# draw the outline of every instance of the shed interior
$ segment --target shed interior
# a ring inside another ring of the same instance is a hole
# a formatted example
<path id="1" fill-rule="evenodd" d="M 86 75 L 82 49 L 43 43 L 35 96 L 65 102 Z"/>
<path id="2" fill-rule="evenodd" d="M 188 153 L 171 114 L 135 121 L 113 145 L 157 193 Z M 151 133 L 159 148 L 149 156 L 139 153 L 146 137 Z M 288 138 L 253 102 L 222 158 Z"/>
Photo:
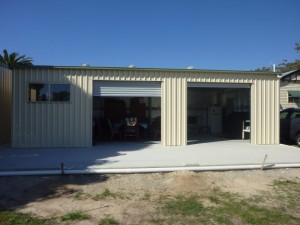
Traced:
<path id="1" fill-rule="evenodd" d="M 93 96 L 93 143 L 95 144 L 102 141 L 121 141 L 125 140 L 139 141 L 160 140 L 161 120 L 161 97 L 107 97 Z"/>
<path id="2" fill-rule="evenodd" d="M 187 112 L 188 143 L 214 141 L 226 139 L 242 139 L 243 125 L 248 127 L 250 131 L 250 88 L 199 88 L 189 87 L 188 90 L 188 114 Z M 244 138 L 250 139 L 248 131 Z"/>

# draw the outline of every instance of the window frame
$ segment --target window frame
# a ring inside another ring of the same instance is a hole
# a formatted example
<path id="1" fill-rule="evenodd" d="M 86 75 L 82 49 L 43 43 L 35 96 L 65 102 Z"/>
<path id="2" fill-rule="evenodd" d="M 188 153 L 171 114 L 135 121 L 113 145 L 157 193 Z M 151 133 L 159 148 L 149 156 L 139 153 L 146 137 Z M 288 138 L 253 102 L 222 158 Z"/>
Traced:
<path id="1" fill-rule="evenodd" d="M 290 91 L 287 92 L 288 98 L 288 103 L 300 103 L 300 97 L 294 97 L 288 92 Z"/>
<path id="2" fill-rule="evenodd" d="M 49 85 L 47 83 L 37 82 L 32 83 L 34 82 L 30 83 L 28 83 L 27 88 L 27 101 L 31 103 L 38 103 L 45 102 L 49 102 Z M 31 93 L 32 87 L 31 89 L 30 85 L 45 85 L 47 87 L 47 91 L 46 94 L 47 100 L 37 100 L 38 97 L 36 96 L 35 98 L 37 99 L 34 101 L 30 99 L 32 99 L 31 97 Z"/>
<path id="3" fill-rule="evenodd" d="M 67 102 L 71 102 L 71 85 L 68 83 L 49 83 L 49 102 L 61 102 L 61 103 L 65 102 L 69 103 Z M 62 101 L 62 100 L 57 101 L 53 100 L 52 99 L 53 95 L 52 97 L 52 93 L 51 86 L 54 85 L 52 86 L 57 85 L 68 85 L 69 89 L 69 100 Z"/>
<path id="4" fill-rule="evenodd" d="M 61 103 L 71 103 L 72 94 L 71 93 L 71 84 L 69 83 L 62 83 L 54 82 L 52 83 L 48 82 L 28 82 L 27 85 L 27 93 L 26 97 L 27 103 L 50 103 L 54 104 Z M 47 100 L 45 101 L 31 101 L 30 98 L 30 85 L 32 84 L 43 84 L 48 86 Z M 65 101 L 55 101 L 51 100 L 51 85 L 68 85 L 69 87 L 69 100 Z"/>

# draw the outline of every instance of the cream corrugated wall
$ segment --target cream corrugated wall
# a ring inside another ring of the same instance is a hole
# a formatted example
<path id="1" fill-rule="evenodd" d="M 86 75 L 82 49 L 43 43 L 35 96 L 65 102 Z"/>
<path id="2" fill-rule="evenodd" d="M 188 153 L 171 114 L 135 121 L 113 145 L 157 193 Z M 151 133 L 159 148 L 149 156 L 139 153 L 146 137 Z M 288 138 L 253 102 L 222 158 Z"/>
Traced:
<path id="1" fill-rule="evenodd" d="M 251 93 L 251 115 L 252 125 L 251 142 L 257 144 L 277 144 L 279 140 L 279 82 L 275 74 L 258 74 L 230 72 L 189 71 L 133 69 L 119 68 L 112 69 L 104 68 L 92 69 L 86 68 L 65 68 L 35 67 L 37 68 L 14 69 L 13 89 L 14 93 L 13 114 L 13 147 L 92 147 L 92 96 L 93 80 L 140 81 L 162 81 L 162 96 L 161 100 L 162 110 L 162 143 L 166 146 L 181 146 L 187 144 L 187 82 L 228 83 L 247 83 L 252 84 Z M 71 83 L 71 103 L 27 103 L 27 90 L 29 82 L 54 83 Z"/>
<path id="2" fill-rule="evenodd" d="M 9 143 L 11 140 L 11 113 L 12 93 L 12 73 L 10 69 L 3 67 L 0 64 L 0 144 Z"/>
<path id="3" fill-rule="evenodd" d="M 258 78 L 254 80 L 251 89 L 251 137 L 252 143 L 257 144 L 279 144 L 280 137 L 279 128 L 279 115 L 280 111 L 279 104 L 279 80 L 266 80 Z"/>
<path id="4" fill-rule="evenodd" d="M 163 111 L 162 112 L 163 124 L 162 129 L 162 134 L 163 144 L 166 146 L 177 146 L 186 145 L 187 133 L 187 85 L 186 78 L 180 77 L 170 77 L 165 79 L 163 83 L 162 106 Z"/>
<path id="5" fill-rule="evenodd" d="M 92 84 L 84 71 L 77 70 L 45 69 L 15 69 L 13 75 L 13 91 L 14 95 L 13 110 L 13 147 L 86 147 L 91 146 L 92 138 L 91 140 L 92 132 L 91 127 L 92 115 L 91 111 L 92 105 L 91 90 L 92 92 Z M 48 102 L 32 103 L 27 101 L 28 92 L 28 84 L 32 82 L 49 83 L 71 83 L 71 103 Z"/>

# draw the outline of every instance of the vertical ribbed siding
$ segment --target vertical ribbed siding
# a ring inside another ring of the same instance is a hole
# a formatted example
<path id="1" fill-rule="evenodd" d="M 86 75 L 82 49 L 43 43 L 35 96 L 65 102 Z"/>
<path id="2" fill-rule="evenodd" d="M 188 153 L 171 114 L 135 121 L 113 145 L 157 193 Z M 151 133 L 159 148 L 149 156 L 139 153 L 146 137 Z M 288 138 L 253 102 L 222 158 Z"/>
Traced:
<path id="1" fill-rule="evenodd" d="M 279 80 L 273 79 L 268 80 L 260 79 L 256 79 L 253 84 L 251 88 L 251 142 L 255 144 L 279 144 Z"/>
<path id="2" fill-rule="evenodd" d="M 13 90 L 13 147 L 90 147 L 92 144 L 92 104 L 93 80 L 122 81 L 147 81 L 162 82 L 161 112 L 162 114 L 161 129 L 162 143 L 166 146 L 175 146 L 186 145 L 187 139 L 187 82 L 232 83 L 243 83 L 252 84 L 251 91 L 251 142 L 257 144 L 279 144 L 279 82 L 274 75 L 238 74 L 234 74 L 218 72 L 211 73 L 193 71 L 189 72 L 163 71 L 154 70 L 152 71 L 117 69 L 88 69 L 48 68 L 14 69 Z M 49 83 L 71 83 L 71 103 L 31 103 L 27 102 L 28 83 L 32 82 Z"/>
<path id="3" fill-rule="evenodd" d="M 187 140 L 186 136 L 187 126 L 187 84 L 186 79 L 181 77 L 177 78 L 169 77 L 164 80 L 163 85 L 163 99 L 162 103 L 163 113 L 163 127 L 162 131 L 164 139 L 163 144 L 166 146 L 182 146 L 186 145 Z"/>
<path id="4" fill-rule="evenodd" d="M 14 93 L 13 128 L 13 147 L 21 148 L 24 147 L 90 147 L 92 144 L 92 117 L 91 110 L 92 104 L 90 96 L 92 89 L 89 83 L 87 75 L 83 75 L 77 76 L 75 70 L 55 69 L 14 69 L 14 74 L 13 89 Z M 27 101 L 28 83 L 70 83 L 71 101 L 67 103 L 61 102 L 43 102 L 31 103 Z"/>
<path id="5" fill-rule="evenodd" d="M 12 73 L 10 69 L 3 67 L 0 64 L 0 144 L 10 143 L 11 139 L 11 114 L 12 94 Z"/>
<path id="6" fill-rule="evenodd" d="M 262 75 L 251 74 L 247 75 L 239 74 L 204 74 L 200 76 L 195 76 L 187 75 L 187 82 L 230 83 L 247 83 L 252 84 L 251 87 L 251 143 L 256 144 L 279 144 L 279 90 L 279 80 L 276 76 L 272 75 Z"/>

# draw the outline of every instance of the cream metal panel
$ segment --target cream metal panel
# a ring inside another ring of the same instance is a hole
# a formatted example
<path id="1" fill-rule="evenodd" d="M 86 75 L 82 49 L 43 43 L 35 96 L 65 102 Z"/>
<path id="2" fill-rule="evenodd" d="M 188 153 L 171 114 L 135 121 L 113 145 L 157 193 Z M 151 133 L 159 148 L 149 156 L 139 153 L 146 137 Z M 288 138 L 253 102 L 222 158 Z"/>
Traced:
<path id="1" fill-rule="evenodd" d="M 23 147 L 86 147 L 91 146 L 92 139 L 91 138 L 92 134 L 91 127 L 92 121 L 91 112 L 92 102 L 91 98 L 92 88 L 86 75 L 76 76 L 76 71 L 60 69 L 32 69 L 15 69 L 13 72 L 14 76 L 13 83 L 13 94 L 14 98 L 13 105 L 13 130 L 12 135 L 13 139 L 12 143 L 14 147 L 22 148 Z M 71 87 L 71 102 L 28 102 L 28 83 L 70 83 Z"/>
<path id="2" fill-rule="evenodd" d="M 0 65 L 0 144 L 9 143 L 11 140 L 11 114 L 12 94 L 12 74 L 11 70 L 5 67 Z"/>
<path id="3" fill-rule="evenodd" d="M 164 142 L 162 143 L 166 146 L 179 146 L 186 145 L 187 139 L 187 83 L 185 78 L 180 77 L 178 78 L 166 78 L 163 83 L 163 91 L 162 110 L 163 108 L 162 115 L 162 135 Z"/>
<path id="4" fill-rule="evenodd" d="M 251 90 L 251 139 L 252 143 L 257 144 L 279 144 L 279 111 L 280 113 L 279 104 L 279 80 L 273 79 L 268 80 L 262 79 L 256 79 L 253 84 Z"/>
<path id="5" fill-rule="evenodd" d="M 300 103 L 289 103 L 288 100 L 288 91 L 300 91 L 300 84 L 298 83 L 286 82 L 282 82 L 281 80 L 280 85 L 280 109 L 282 109 L 294 107 L 300 107 Z"/>
<path id="6" fill-rule="evenodd" d="M 252 143 L 259 144 L 277 144 L 279 140 L 279 81 L 274 74 L 220 71 L 201 71 L 146 69 L 108 68 L 101 68 L 35 67 L 24 69 L 15 69 L 13 83 L 13 147 L 90 147 L 92 143 L 92 110 L 93 80 L 114 81 L 144 81 L 161 82 L 162 94 L 161 98 L 162 110 L 162 145 L 177 146 L 186 145 L 187 141 L 187 82 L 222 83 L 228 83 L 251 84 L 251 120 L 253 121 L 251 137 Z M 27 90 L 29 82 L 71 83 L 71 103 L 27 103 Z"/>

